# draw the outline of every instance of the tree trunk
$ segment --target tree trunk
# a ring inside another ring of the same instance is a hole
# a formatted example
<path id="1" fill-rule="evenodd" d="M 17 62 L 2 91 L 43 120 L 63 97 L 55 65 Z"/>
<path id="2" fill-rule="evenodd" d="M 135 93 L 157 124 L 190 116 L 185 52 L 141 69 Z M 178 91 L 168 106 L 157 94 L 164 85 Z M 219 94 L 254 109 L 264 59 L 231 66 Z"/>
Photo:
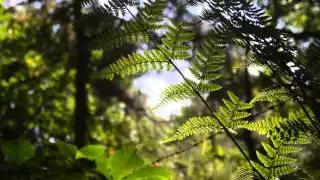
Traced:
<path id="1" fill-rule="evenodd" d="M 81 17 L 81 5 L 78 0 L 73 0 L 74 13 L 74 25 L 76 37 L 76 49 L 75 53 L 76 61 L 76 71 L 77 69 L 75 82 L 76 88 L 75 99 L 76 103 L 75 112 L 74 126 L 75 136 L 75 143 L 77 147 L 83 147 L 86 143 L 87 135 L 86 137 L 87 129 L 87 119 L 88 115 L 87 96 L 86 84 L 88 80 L 88 72 L 87 68 L 90 56 L 89 50 L 87 46 L 87 39 L 84 33 L 84 31 L 78 23 Z"/>

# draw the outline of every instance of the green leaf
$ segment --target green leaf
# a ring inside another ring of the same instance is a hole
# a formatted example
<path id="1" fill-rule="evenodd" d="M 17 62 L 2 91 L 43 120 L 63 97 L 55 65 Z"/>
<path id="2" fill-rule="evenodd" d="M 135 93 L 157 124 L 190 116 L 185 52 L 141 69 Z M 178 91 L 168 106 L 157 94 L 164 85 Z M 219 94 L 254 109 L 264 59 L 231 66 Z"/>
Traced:
<path id="1" fill-rule="evenodd" d="M 103 158 L 96 159 L 95 164 L 96 162 L 96 168 L 95 170 L 100 173 L 104 175 L 107 179 L 110 175 L 110 171 L 111 171 L 109 167 L 108 169 L 108 158 L 106 157 L 101 157 Z"/>
<path id="2" fill-rule="evenodd" d="M 144 162 L 141 158 L 137 156 L 135 147 L 132 145 L 125 145 L 122 150 L 117 152 L 112 156 L 109 159 L 108 164 L 108 168 L 110 168 L 110 173 L 112 177 L 111 179 L 118 180 L 116 179 L 121 179 L 129 174 L 130 174 L 134 171 L 133 170 L 143 166 Z"/>
<path id="3" fill-rule="evenodd" d="M 83 159 L 94 160 L 101 158 L 105 155 L 104 146 L 100 145 L 89 145 L 82 148 L 78 151 L 77 151 L 76 155 L 76 159 L 85 158 Z"/>
<path id="4" fill-rule="evenodd" d="M 76 155 L 77 151 L 77 147 L 73 145 L 67 144 L 59 140 L 56 143 L 56 145 L 61 154 L 62 154 L 67 157 L 73 158 Z"/>
<path id="5" fill-rule="evenodd" d="M 147 178 L 151 180 L 169 180 L 171 175 L 171 174 L 166 168 L 162 167 L 157 167 L 147 166 L 138 169 L 131 174 L 122 179 L 125 180 L 138 180 L 147 179 Z"/>
<path id="6" fill-rule="evenodd" d="M 17 139 L 19 140 L 14 140 L 2 141 L 1 144 L 1 150 L 4 154 L 8 156 L 8 163 L 10 163 L 16 165 L 20 165 L 32 157 L 35 156 L 35 150 L 32 144 L 28 141 L 24 139 Z"/>

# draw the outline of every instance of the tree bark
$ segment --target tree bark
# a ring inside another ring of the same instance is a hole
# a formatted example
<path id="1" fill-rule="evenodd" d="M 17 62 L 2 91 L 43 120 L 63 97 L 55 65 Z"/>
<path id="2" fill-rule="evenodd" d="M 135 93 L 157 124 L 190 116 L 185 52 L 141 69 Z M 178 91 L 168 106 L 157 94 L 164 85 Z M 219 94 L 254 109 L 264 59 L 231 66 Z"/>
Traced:
<path id="1" fill-rule="evenodd" d="M 76 61 L 76 71 L 77 69 L 75 83 L 76 87 L 75 100 L 76 104 L 75 109 L 74 130 L 75 134 L 75 145 L 78 147 L 83 147 L 86 143 L 87 135 L 87 121 L 88 115 L 87 94 L 86 85 L 88 81 L 88 72 L 87 68 L 90 56 L 89 50 L 87 44 L 87 38 L 84 33 L 84 31 L 79 24 L 81 17 L 81 3 L 77 0 L 73 0 L 74 14 L 74 25 L 76 37 L 76 49 L 75 53 Z"/>

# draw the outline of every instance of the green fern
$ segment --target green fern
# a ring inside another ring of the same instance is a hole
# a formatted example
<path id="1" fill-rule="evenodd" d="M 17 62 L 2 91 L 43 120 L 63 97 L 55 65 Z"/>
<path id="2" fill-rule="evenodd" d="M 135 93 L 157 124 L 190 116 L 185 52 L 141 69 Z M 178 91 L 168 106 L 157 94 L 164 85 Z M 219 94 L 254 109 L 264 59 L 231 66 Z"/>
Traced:
<path id="1" fill-rule="evenodd" d="M 90 47 L 93 49 L 107 48 L 112 49 L 117 48 L 121 46 L 125 43 L 133 43 L 141 41 L 147 43 L 149 40 L 149 36 L 145 30 L 150 31 L 161 29 L 163 26 L 161 24 L 163 20 L 162 15 L 163 17 L 163 11 L 166 7 L 166 2 L 162 0 L 158 0 L 158 1 L 146 3 L 144 5 L 145 7 L 140 10 L 139 15 L 140 19 L 134 19 L 130 21 L 124 23 L 123 27 L 114 28 L 112 29 L 108 29 L 100 34 L 92 38 Z M 109 12 L 108 10 L 105 11 Z M 121 7 L 124 8 L 124 6 Z"/>
<path id="2" fill-rule="evenodd" d="M 220 74 L 216 73 L 219 70 L 224 66 L 220 65 L 224 62 L 224 49 L 227 45 L 217 40 L 213 36 L 203 41 L 201 50 L 199 49 L 195 56 L 195 60 L 191 62 L 192 67 L 188 69 L 198 82 L 186 79 L 187 82 L 183 82 L 179 84 L 175 85 L 171 85 L 167 88 L 161 93 L 161 100 L 155 108 L 161 107 L 171 101 L 175 101 L 187 99 L 198 95 L 193 90 L 194 87 L 200 94 L 216 91 L 221 89 L 221 86 L 211 82 L 220 78 Z M 171 43 L 169 43 L 169 47 L 173 48 Z M 167 51 L 167 55 L 171 54 Z M 191 84 L 191 88 L 189 84 Z"/>
<path id="3" fill-rule="evenodd" d="M 283 155 L 287 155 L 291 153 L 298 152 L 302 150 L 302 148 L 298 148 L 291 145 L 297 144 L 292 142 L 290 142 L 295 138 L 291 137 L 291 141 L 286 141 L 288 140 L 283 139 L 279 140 L 272 139 L 273 145 L 273 146 L 270 145 L 264 142 L 262 143 L 263 147 L 267 154 L 266 156 L 258 151 L 256 152 L 259 160 L 262 164 L 256 163 L 258 162 L 251 161 L 252 165 L 262 174 L 265 179 L 271 179 L 279 177 L 293 172 L 298 168 L 290 166 L 291 163 L 296 162 L 297 159 L 288 157 Z M 278 142 L 281 141 L 281 143 Z"/>
<path id="4" fill-rule="evenodd" d="M 251 100 L 251 103 L 254 103 L 264 101 L 273 102 L 277 101 L 281 101 L 283 102 L 288 100 L 291 99 L 290 95 L 287 91 L 286 89 L 281 87 L 282 88 L 270 89 L 266 91 L 261 92 L 257 95 Z"/>
<path id="5" fill-rule="evenodd" d="M 171 137 L 165 141 L 163 142 L 165 143 L 177 140 L 181 140 L 185 138 L 186 137 L 197 134 L 211 132 L 222 132 L 223 130 L 219 128 L 219 124 L 215 119 L 208 116 L 206 117 L 195 117 L 191 118 L 179 128 L 178 129 L 174 136 Z"/>
<path id="6" fill-rule="evenodd" d="M 301 110 L 293 113 L 290 113 L 288 118 L 274 117 L 268 118 L 262 121 L 249 123 L 241 126 L 251 131 L 255 131 L 260 134 L 265 135 L 271 139 L 273 146 L 263 142 L 262 145 L 267 154 L 266 156 L 257 151 L 257 156 L 259 160 L 262 164 L 257 163 L 252 161 L 253 166 L 263 175 L 265 179 L 270 179 L 291 173 L 297 169 L 297 167 L 292 167 L 288 165 L 296 161 L 296 159 L 285 156 L 283 156 L 294 152 L 298 152 L 302 150 L 302 148 L 295 147 L 291 145 L 304 144 L 310 143 L 306 138 L 313 137 L 319 139 L 316 129 L 312 126 L 310 121 L 304 112 Z"/>
<path id="7" fill-rule="evenodd" d="M 119 75 L 123 77 L 140 72 L 147 72 L 152 69 L 157 70 L 163 70 L 165 67 L 167 71 L 172 70 L 172 64 L 170 61 L 173 59 L 182 59 L 187 58 L 190 56 L 187 51 L 190 47 L 181 43 L 189 41 L 193 38 L 193 34 L 190 28 L 190 24 L 184 23 L 178 23 L 173 20 L 171 20 L 172 25 L 168 25 L 168 31 L 166 34 L 168 38 L 162 38 L 163 41 L 166 46 L 158 46 L 159 50 L 144 51 L 144 55 L 138 53 L 134 53 L 118 60 L 117 62 L 110 65 L 99 72 L 96 76 L 107 79 L 112 80 L 115 74 Z M 209 89 L 204 84 L 203 89 Z"/>
<path id="8" fill-rule="evenodd" d="M 306 114 L 301 110 L 293 113 L 290 113 L 288 118 L 276 117 L 267 118 L 264 120 L 257 122 L 253 122 L 242 126 L 245 128 L 251 131 L 253 131 L 257 132 L 262 135 L 266 135 L 272 139 L 280 139 L 276 136 L 279 136 L 280 138 L 297 137 L 312 137 L 317 138 L 318 134 L 316 130 L 312 124 L 311 123 Z"/>
<path id="9" fill-rule="evenodd" d="M 168 71 L 172 69 L 172 65 L 170 63 L 166 58 L 161 51 L 157 50 L 152 50 L 148 52 L 144 50 L 144 55 L 143 55 L 139 53 L 134 53 L 131 55 L 129 55 L 120 59 L 116 62 L 101 70 L 97 75 L 98 76 L 102 78 L 112 80 L 114 77 L 114 75 L 119 75 L 122 77 L 128 76 L 139 72 L 147 72 L 151 70 L 152 69 L 157 70 L 161 70 L 165 69 Z"/>
<path id="10" fill-rule="evenodd" d="M 236 68 L 241 68 L 256 67 L 260 67 L 267 68 L 267 66 L 266 66 L 259 61 L 257 56 L 256 55 L 256 54 L 251 51 L 247 51 L 249 52 L 245 55 L 245 58 L 240 60 L 240 64 L 235 67 Z M 238 44 L 240 43 L 235 43 Z"/>
<path id="11" fill-rule="evenodd" d="M 235 172 L 234 172 L 232 176 L 232 180 L 246 180 L 255 178 L 256 179 L 261 179 L 258 174 L 251 169 L 249 165 L 249 167 L 243 166 L 241 166 L 237 168 Z"/>
<path id="12" fill-rule="evenodd" d="M 213 132 L 223 132 L 224 130 L 216 119 L 219 119 L 225 127 L 231 131 L 235 129 L 248 123 L 249 122 L 242 119 L 250 116 L 250 113 L 242 111 L 247 109 L 252 108 L 252 105 L 242 101 L 235 95 L 231 92 L 227 92 L 231 101 L 223 99 L 223 101 L 227 108 L 221 106 L 220 109 L 223 114 L 215 113 L 214 114 L 216 118 L 208 117 L 195 117 L 191 118 L 178 129 L 174 136 L 173 136 L 164 142 L 169 142 L 183 139 L 188 136 L 202 133 Z"/>
<path id="13" fill-rule="evenodd" d="M 179 23 L 172 19 L 170 19 L 172 25 L 168 25 L 167 27 L 166 38 L 162 38 L 162 41 L 164 45 L 158 45 L 158 48 L 171 60 L 184 60 L 190 58 L 190 54 L 188 52 L 191 48 L 191 46 L 184 44 L 188 42 L 189 42 L 194 38 L 194 34 L 192 30 L 193 25 L 185 22 L 181 22 Z"/>

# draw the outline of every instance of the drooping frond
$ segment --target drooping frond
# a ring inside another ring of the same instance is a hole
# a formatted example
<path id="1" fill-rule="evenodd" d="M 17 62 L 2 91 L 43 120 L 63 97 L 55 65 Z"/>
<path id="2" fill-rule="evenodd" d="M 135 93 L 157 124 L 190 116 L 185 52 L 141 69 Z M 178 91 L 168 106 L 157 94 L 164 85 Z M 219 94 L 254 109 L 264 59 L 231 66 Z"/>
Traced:
<path id="1" fill-rule="evenodd" d="M 174 101 L 187 99 L 196 96 L 196 94 L 192 88 L 187 83 L 191 84 L 193 88 L 197 90 L 201 94 L 216 91 L 221 89 L 220 85 L 211 82 L 220 78 L 220 74 L 216 73 L 224 66 L 220 65 L 224 62 L 225 53 L 224 55 L 224 49 L 226 46 L 226 44 L 217 40 L 213 36 L 203 41 L 201 50 L 200 47 L 195 56 L 195 60 L 191 62 L 192 67 L 189 69 L 191 73 L 196 79 L 198 81 L 194 81 L 187 79 L 188 83 L 185 82 L 175 85 L 171 85 L 167 88 L 161 93 L 161 99 L 156 108 L 166 104 L 170 101 Z M 169 47 L 173 48 L 172 43 L 167 43 Z M 167 52 L 168 55 L 171 52 Z"/>
<path id="2" fill-rule="evenodd" d="M 151 70 L 151 69 L 158 70 L 166 69 L 167 71 L 171 70 L 172 66 L 168 60 L 166 58 L 161 51 L 157 50 L 152 50 L 148 52 L 146 51 L 145 50 L 143 55 L 139 53 L 134 53 L 131 55 L 129 55 L 120 59 L 116 62 L 101 70 L 98 74 L 101 78 L 103 78 L 111 80 L 113 79 L 114 75 L 121 75 L 122 77 L 126 76 L 140 72 L 147 72 Z"/>
<path id="3" fill-rule="evenodd" d="M 160 24 L 163 20 L 163 11 L 166 7 L 166 2 L 162 0 L 158 0 L 158 1 L 146 3 L 145 4 L 144 8 L 141 9 L 138 15 L 138 18 L 124 23 L 123 27 L 119 27 L 115 28 L 107 29 L 99 35 L 93 37 L 91 41 L 91 49 L 97 49 L 105 47 L 111 49 L 117 48 L 121 46 L 125 43 L 133 43 L 142 41 L 143 42 L 148 42 L 149 38 L 148 34 L 145 30 L 149 31 L 161 29 L 164 26 Z M 100 13 L 104 11 L 100 7 Z M 104 9 L 106 13 L 109 12 L 107 9 Z"/>
<path id="4" fill-rule="evenodd" d="M 252 105 L 242 101 L 235 95 L 231 92 L 227 92 L 231 101 L 223 99 L 223 101 L 227 108 L 221 106 L 220 109 L 223 114 L 215 113 L 214 112 L 215 118 L 209 117 L 197 117 L 191 118 L 178 129 L 174 136 L 173 136 L 164 142 L 167 142 L 184 139 L 186 137 L 196 134 L 204 133 L 209 132 L 223 132 L 224 130 L 216 119 L 219 119 L 225 127 L 231 131 L 239 127 L 248 123 L 249 122 L 241 119 L 245 118 L 251 115 L 250 113 L 242 111 L 247 109 L 252 108 Z"/>
<path id="5" fill-rule="evenodd" d="M 118 16 L 121 14 L 124 16 L 126 10 L 126 6 L 136 6 L 140 3 L 139 2 L 138 0 L 110 0 L 102 2 L 105 4 L 101 5 L 98 6 L 100 6 L 97 10 L 101 12 L 110 14 L 111 15 Z M 97 0 L 80 0 L 81 5 L 84 6 L 89 5 L 95 3 L 98 5 L 100 2 Z M 94 13 L 96 12 L 91 12 Z"/>
<path id="6" fill-rule="evenodd" d="M 208 2 L 208 6 L 202 12 L 200 18 L 205 21 L 210 22 L 221 22 L 231 30 L 231 29 L 244 27 L 249 28 L 253 28 L 253 26 L 258 27 L 264 27 L 270 21 L 270 17 L 265 15 L 267 14 L 260 8 L 255 5 L 249 1 L 237 1 L 229 0 L 225 1 L 219 0 L 217 1 L 212 1 Z M 223 12 L 228 13 L 227 16 L 223 16 Z M 254 29 L 249 29 L 252 30 Z"/>
<path id="7" fill-rule="evenodd" d="M 264 101 L 273 102 L 277 101 L 281 101 L 283 102 L 288 100 L 291 99 L 290 95 L 286 89 L 281 87 L 281 88 L 272 89 L 265 91 L 261 92 L 254 97 L 254 99 L 252 99 L 250 103 L 252 103 Z"/>

